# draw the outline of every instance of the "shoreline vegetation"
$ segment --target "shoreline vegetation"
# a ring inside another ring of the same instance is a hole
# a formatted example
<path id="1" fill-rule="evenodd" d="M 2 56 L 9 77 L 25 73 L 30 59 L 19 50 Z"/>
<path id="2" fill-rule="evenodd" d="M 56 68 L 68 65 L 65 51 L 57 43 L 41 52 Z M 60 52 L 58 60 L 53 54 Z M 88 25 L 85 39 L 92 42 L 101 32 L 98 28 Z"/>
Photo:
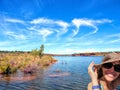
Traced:
<path id="1" fill-rule="evenodd" d="M 68 54 L 47 54 L 45 55 L 58 56 L 104 56 L 104 55 L 112 52 L 87 52 L 85 53 L 80 53 Z M 113 52 L 120 53 L 120 51 L 113 51 Z"/>
<path id="2" fill-rule="evenodd" d="M 9 75 L 15 73 L 17 73 L 19 71 L 25 74 L 32 74 L 38 71 L 38 69 L 44 68 L 45 66 L 49 66 L 57 61 L 58 60 L 54 59 L 51 55 L 46 55 L 42 52 L 44 52 L 44 45 L 42 44 L 39 49 L 35 49 L 29 52 L 17 51 L 0 51 L 0 75 Z"/>
<path id="3" fill-rule="evenodd" d="M 14 73 L 18 71 L 19 70 L 25 74 L 31 74 L 35 72 L 39 69 L 50 65 L 58 61 L 51 56 L 49 55 L 44 55 L 43 53 L 41 57 L 37 55 L 36 56 L 29 52 L 21 52 L 17 51 L 19 52 L 0 52 L 0 74 L 2 75 L 6 75 Z"/>
<path id="4" fill-rule="evenodd" d="M 30 52 L 16 51 L 0 51 L 0 75 L 4 75 L 8 74 L 6 75 L 11 74 L 17 72 L 19 70 L 25 74 L 31 74 L 35 72 L 39 69 L 47 66 L 51 66 L 50 65 L 55 63 L 56 62 L 58 61 L 52 57 L 55 56 L 103 56 L 108 53 L 111 53 L 109 52 L 98 52 L 86 53 L 82 53 L 66 54 L 47 54 L 43 53 L 43 49 L 41 52 L 41 49 L 39 50 L 36 49 Z M 120 53 L 120 52 L 116 52 L 119 53 Z"/>

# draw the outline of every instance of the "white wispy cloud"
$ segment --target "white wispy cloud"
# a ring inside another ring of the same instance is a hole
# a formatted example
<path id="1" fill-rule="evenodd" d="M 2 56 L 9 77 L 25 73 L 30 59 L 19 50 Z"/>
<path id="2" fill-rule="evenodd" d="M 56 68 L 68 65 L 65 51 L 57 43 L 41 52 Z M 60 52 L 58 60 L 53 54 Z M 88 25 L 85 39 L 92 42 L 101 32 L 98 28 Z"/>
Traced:
<path id="1" fill-rule="evenodd" d="M 12 23 L 19 23 L 24 24 L 24 21 L 22 20 L 11 18 L 4 18 L 4 21 Z"/>
<path id="2" fill-rule="evenodd" d="M 44 29 L 39 30 L 39 34 L 42 35 L 44 41 L 46 41 L 46 37 L 52 34 L 53 32 L 47 29 L 43 28 Z"/>
<path id="3" fill-rule="evenodd" d="M 27 37 L 26 36 L 22 34 L 18 34 L 12 31 L 6 31 L 3 33 L 12 39 L 18 39 L 25 40 Z"/>
<path id="4" fill-rule="evenodd" d="M 93 20 L 91 21 L 95 24 L 106 23 L 112 23 L 112 20 L 106 19 L 103 19 L 99 20 Z"/>
<path id="5" fill-rule="evenodd" d="M 32 24 L 45 24 L 42 26 L 47 25 L 52 25 L 59 26 L 63 28 L 66 28 L 70 25 L 68 23 L 61 20 L 54 20 L 46 18 L 37 18 L 39 19 L 35 19 L 29 22 Z M 51 27 L 55 27 L 53 26 L 48 26 Z"/>
<path id="6" fill-rule="evenodd" d="M 119 43 L 120 41 L 120 33 L 116 33 L 114 34 L 110 34 L 105 37 L 106 42 L 109 44 Z"/>
<path id="7" fill-rule="evenodd" d="M 29 22 L 32 24 L 53 24 L 55 22 L 53 20 L 45 18 L 37 18 L 39 19 L 35 19 Z"/>
<path id="8" fill-rule="evenodd" d="M 108 43 L 117 43 L 118 42 L 119 44 L 120 40 L 120 37 L 119 39 L 109 40 Z"/>
<path id="9" fill-rule="evenodd" d="M 116 34 L 107 35 L 107 37 L 119 37 L 120 39 L 120 33 L 116 33 Z"/>
<path id="10" fill-rule="evenodd" d="M 47 32 L 49 29 L 49 33 L 50 32 L 54 33 L 52 32 L 56 33 L 57 38 L 58 38 L 62 35 L 68 32 L 69 23 L 65 22 L 61 20 L 56 20 L 45 18 L 37 18 L 39 19 L 35 19 L 30 22 L 30 23 L 34 25 L 35 26 L 33 26 L 29 29 L 33 30 L 37 30 L 35 31 L 41 30 L 41 28 L 45 28 L 44 29 L 46 28 Z M 44 37 L 44 40 L 46 40 L 45 37 L 46 39 L 46 35 L 42 36 Z"/>
<path id="11" fill-rule="evenodd" d="M 4 23 L 1 23 L 0 26 L 2 26 L 0 29 L 1 29 L 3 34 L 0 34 L 1 35 L 7 35 L 4 37 L 8 37 L 9 39 L 7 40 L 13 40 L 9 42 L 3 42 L 0 46 L 1 47 L 5 49 L 6 49 L 7 45 L 6 47 L 2 47 L 6 44 L 11 45 L 11 51 L 12 50 L 16 49 L 13 47 L 16 46 L 16 48 L 20 50 L 21 49 L 23 48 L 24 49 L 26 48 L 27 50 L 30 49 L 26 47 L 32 47 L 34 48 L 36 45 L 37 48 L 36 42 L 39 43 L 43 43 L 51 42 L 45 45 L 48 47 L 52 47 L 51 46 L 55 48 L 55 50 L 48 50 L 51 52 L 49 53 L 59 51 L 59 53 L 74 53 L 94 51 L 99 51 L 102 49 L 96 49 L 91 46 L 97 47 L 102 46 L 103 43 L 107 45 L 110 44 L 112 44 L 120 42 L 120 34 L 114 34 L 106 36 L 103 38 L 96 37 L 98 38 L 96 38 L 92 35 L 97 33 L 99 29 L 98 25 L 106 23 L 111 23 L 112 21 L 108 19 L 94 20 L 95 19 L 81 18 L 76 18 L 70 21 L 71 22 L 66 22 L 62 20 L 55 20 L 47 18 L 40 18 L 34 19 L 30 21 L 23 21 L 19 19 L 8 18 L 4 18 Z M 83 26 L 88 29 L 90 29 L 85 31 L 84 31 L 80 28 Z M 63 48 L 61 50 L 58 46 L 58 45 Z M 89 46 L 91 48 L 83 48 Z M 113 39 L 109 39 L 113 37 L 116 37 Z M 77 47 L 79 47 L 84 47 L 81 49 Z M 19 43 L 20 39 L 22 41 Z M 14 27 L 12 26 L 14 23 Z M 97 39 L 97 43 L 95 43 L 96 41 Z M 23 44 L 25 45 L 27 46 L 23 46 Z M 14 40 L 15 42 L 12 41 Z M 14 44 L 12 44 L 13 42 Z M 34 47 L 32 46 L 34 45 Z M 30 45 L 31 43 L 31 46 Z M 72 48 L 73 47 L 75 48 Z"/>
<path id="12" fill-rule="evenodd" d="M 61 21 L 56 21 L 55 23 L 64 28 L 68 28 L 69 24 L 67 22 Z"/>
<path id="13" fill-rule="evenodd" d="M 72 27 L 73 29 L 73 33 L 71 38 L 72 38 L 78 34 L 80 32 L 83 32 L 81 31 L 80 31 L 80 27 L 82 26 L 91 27 L 94 29 L 85 33 L 87 34 L 82 35 L 81 38 L 94 34 L 98 31 L 98 27 L 97 26 L 98 24 L 107 23 L 111 23 L 112 21 L 108 19 L 94 20 L 93 19 L 81 18 L 82 19 L 76 18 L 71 21 L 71 22 L 67 22 L 60 20 L 56 20 L 45 18 L 37 18 L 39 19 L 34 19 L 31 21 L 29 22 L 34 25 L 31 29 L 32 30 L 36 30 L 37 32 L 39 28 L 40 31 L 41 27 L 43 28 L 47 28 L 46 29 L 50 31 L 48 32 L 52 32 L 56 33 L 57 38 L 62 38 L 59 36 L 61 36 L 67 33 L 69 29 L 70 31 Z M 43 38 L 44 36 L 44 40 L 46 40 L 45 38 L 49 35 L 44 35 Z M 70 23 L 72 22 L 72 24 Z M 51 29 L 48 29 L 49 28 Z"/>
<path id="14" fill-rule="evenodd" d="M 60 26 L 62 27 L 58 32 L 58 38 L 61 34 L 62 35 L 68 32 L 68 27 L 70 26 L 67 22 L 61 21 L 56 21 L 55 23 Z"/>
<path id="15" fill-rule="evenodd" d="M 77 35 L 79 31 L 81 26 L 89 26 L 93 28 L 93 31 L 91 32 L 89 32 L 83 36 L 86 36 L 91 35 L 97 32 L 98 30 L 97 24 L 106 23 L 111 23 L 112 21 L 108 19 L 96 20 L 89 19 L 85 18 L 81 19 L 76 19 L 76 18 L 72 20 L 73 26 L 74 24 L 77 28 L 78 29 L 74 29 L 73 32 L 73 36 Z"/>

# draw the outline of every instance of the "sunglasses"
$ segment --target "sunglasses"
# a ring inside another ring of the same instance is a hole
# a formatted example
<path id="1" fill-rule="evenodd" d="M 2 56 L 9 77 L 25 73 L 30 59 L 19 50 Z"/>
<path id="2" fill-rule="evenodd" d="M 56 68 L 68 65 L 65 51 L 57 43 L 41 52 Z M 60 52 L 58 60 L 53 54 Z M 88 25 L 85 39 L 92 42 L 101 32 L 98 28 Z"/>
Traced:
<path id="1" fill-rule="evenodd" d="M 110 68 L 114 67 L 114 69 L 116 72 L 120 72 L 120 64 L 117 64 L 113 65 L 113 63 L 109 62 L 110 63 L 106 63 L 101 66 L 107 69 L 112 69 Z"/>

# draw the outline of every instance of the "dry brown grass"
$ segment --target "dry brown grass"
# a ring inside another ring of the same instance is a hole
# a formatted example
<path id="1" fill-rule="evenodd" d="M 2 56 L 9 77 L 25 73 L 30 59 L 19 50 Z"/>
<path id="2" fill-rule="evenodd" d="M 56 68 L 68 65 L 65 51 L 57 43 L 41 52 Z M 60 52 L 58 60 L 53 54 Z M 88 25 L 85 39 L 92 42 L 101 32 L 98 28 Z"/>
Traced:
<path id="1" fill-rule="evenodd" d="M 58 60 L 56 60 L 50 56 L 48 55 L 43 55 L 43 57 L 41 58 L 38 56 L 33 56 L 32 54 L 28 53 L 0 53 L 0 73 L 2 74 L 6 74 L 7 72 L 8 66 L 9 68 L 10 73 L 14 73 L 15 72 L 19 69 L 22 71 L 29 70 L 27 69 L 34 70 L 32 69 L 36 70 L 42 66 L 48 66 L 53 63 L 57 61 Z"/>

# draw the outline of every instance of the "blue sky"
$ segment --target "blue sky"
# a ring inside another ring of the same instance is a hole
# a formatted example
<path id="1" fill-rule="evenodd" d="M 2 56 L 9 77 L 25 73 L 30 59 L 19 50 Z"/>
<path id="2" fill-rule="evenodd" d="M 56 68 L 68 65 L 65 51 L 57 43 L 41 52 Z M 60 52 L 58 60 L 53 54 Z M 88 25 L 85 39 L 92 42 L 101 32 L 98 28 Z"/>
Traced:
<path id="1" fill-rule="evenodd" d="M 0 0 L 0 50 L 15 51 L 30 51 L 37 48 L 38 50 L 42 43 L 43 45 L 44 43 L 45 51 L 43 52 L 47 53 L 66 54 L 85 52 L 95 52 L 116 51 L 120 51 L 120 0 Z"/>

